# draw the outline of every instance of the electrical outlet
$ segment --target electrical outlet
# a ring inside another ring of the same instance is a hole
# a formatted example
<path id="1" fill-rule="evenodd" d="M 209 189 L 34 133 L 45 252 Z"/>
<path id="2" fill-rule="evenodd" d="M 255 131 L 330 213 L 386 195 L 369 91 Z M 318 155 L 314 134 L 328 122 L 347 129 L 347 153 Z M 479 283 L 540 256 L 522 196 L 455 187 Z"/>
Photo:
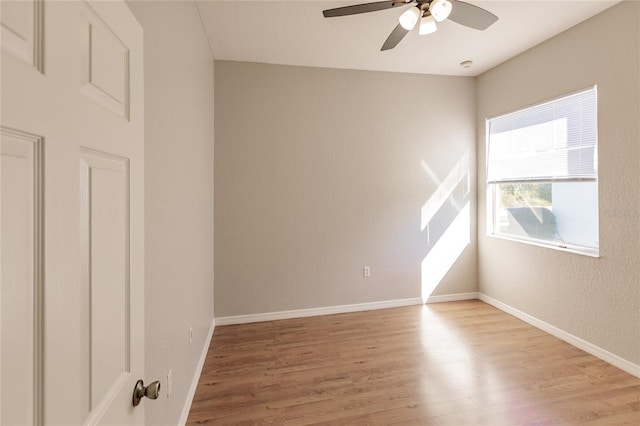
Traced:
<path id="1" fill-rule="evenodd" d="M 371 273 L 370 267 L 369 266 L 365 266 L 364 268 L 363 266 L 363 276 L 366 277 L 370 277 Z"/>
<path id="2" fill-rule="evenodd" d="M 193 330 L 192 325 L 189 329 L 189 347 L 193 346 L 192 345 L 193 335 Z"/>
<path id="3" fill-rule="evenodd" d="M 167 393 L 166 391 L 167 398 L 169 398 L 171 394 L 173 385 L 172 381 L 173 379 L 172 373 L 172 369 L 169 369 L 169 371 L 167 374 Z"/>

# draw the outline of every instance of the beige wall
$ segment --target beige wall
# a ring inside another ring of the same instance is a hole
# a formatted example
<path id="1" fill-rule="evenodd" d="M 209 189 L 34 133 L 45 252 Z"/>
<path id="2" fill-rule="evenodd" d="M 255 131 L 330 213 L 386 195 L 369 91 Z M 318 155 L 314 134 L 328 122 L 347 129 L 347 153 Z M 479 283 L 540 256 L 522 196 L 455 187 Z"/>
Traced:
<path id="1" fill-rule="evenodd" d="M 355 71 L 216 61 L 215 260 L 217 317 L 421 297 L 421 263 L 465 203 L 471 204 L 466 220 L 473 237 L 433 294 L 448 294 L 476 291 L 475 198 L 475 81 L 470 78 Z M 421 208 L 465 154 L 471 159 L 471 192 L 465 195 L 460 184 L 431 220 L 429 240 L 421 225 Z M 362 267 L 371 266 L 371 278 L 362 278 Z"/>
<path id="2" fill-rule="evenodd" d="M 478 176 L 479 284 L 481 292 L 636 364 L 640 364 L 640 241 L 640 176 L 638 172 L 640 161 L 640 32 L 640 2 L 624 2 L 478 77 Z M 588 87 L 598 84 L 599 102 L 599 157 L 600 259 L 486 237 L 484 168 L 485 160 L 485 118 Z"/>
<path id="3" fill-rule="evenodd" d="M 146 361 L 145 382 L 161 380 L 161 400 L 146 402 L 146 423 L 153 425 L 174 425 L 178 423 L 213 316 L 213 61 L 194 2 L 129 2 L 130 7 L 143 27 L 145 42 L 145 98 L 146 126 L 145 130 L 146 184 L 146 313 Z M 167 399 L 167 371 L 173 370 L 173 389 L 171 397 Z M 193 344 L 189 347 L 188 328 L 193 326 Z"/>

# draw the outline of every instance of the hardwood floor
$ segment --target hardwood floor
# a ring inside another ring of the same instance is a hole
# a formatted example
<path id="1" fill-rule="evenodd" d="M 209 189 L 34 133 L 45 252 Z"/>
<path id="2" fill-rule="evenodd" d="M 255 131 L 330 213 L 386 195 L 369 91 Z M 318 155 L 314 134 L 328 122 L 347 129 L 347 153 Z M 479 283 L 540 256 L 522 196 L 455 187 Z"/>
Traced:
<path id="1" fill-rule="evenodd" d="M 562 341 L 480 301 L 466 301 L 306 318 L 217 327 L 211 344 L 187 424 L 394 425 L 545 425 L 551 424 L 640 425 L 640 380 Z"/>

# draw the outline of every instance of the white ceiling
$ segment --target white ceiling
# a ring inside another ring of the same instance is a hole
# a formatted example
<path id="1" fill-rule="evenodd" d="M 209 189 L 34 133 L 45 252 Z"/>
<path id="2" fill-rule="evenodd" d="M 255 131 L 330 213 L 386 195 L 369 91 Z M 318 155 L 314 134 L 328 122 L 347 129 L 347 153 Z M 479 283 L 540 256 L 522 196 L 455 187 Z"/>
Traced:
<path id="1" fill-rule="evenodd" d="M 449 75 L 476 76 L 619 2 L 604 0 L 591 1 L 573 0 L 554 0 L 466 1 L 488 10 L 500 18 L 496 23 L 484 31 L 474 30 L 449 21 L 438 24 L 438 32 L 420 37 L 415 29 L 404 38 L 396 48 L 381 53 L 380 47 L 398 22 L 398 17 L 408 6 L 344 17 L 324 18 L 321 10 L 353 4 L 365 3 L 369 1 L 307 1 L 303 0 L 271 1 L 267 0 L 247 1 L 197 0 L 198 7 L 215 59 L 291 65 Z M 468 69 L 462 68 L 459 63 L 470 59 L 474 65 Z"/>

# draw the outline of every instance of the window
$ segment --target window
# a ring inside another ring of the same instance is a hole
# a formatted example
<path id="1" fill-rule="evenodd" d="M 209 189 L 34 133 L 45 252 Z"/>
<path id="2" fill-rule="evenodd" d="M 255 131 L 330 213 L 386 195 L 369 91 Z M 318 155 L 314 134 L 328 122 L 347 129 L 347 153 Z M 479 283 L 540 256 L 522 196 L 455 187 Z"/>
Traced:
<path id="1" fill-rule="evenodd" d="M 488 234 L 597 256 L 599 247 L 597 164 L 597 87 L 585 91 L 487 120 L 487 162 Z"/>

